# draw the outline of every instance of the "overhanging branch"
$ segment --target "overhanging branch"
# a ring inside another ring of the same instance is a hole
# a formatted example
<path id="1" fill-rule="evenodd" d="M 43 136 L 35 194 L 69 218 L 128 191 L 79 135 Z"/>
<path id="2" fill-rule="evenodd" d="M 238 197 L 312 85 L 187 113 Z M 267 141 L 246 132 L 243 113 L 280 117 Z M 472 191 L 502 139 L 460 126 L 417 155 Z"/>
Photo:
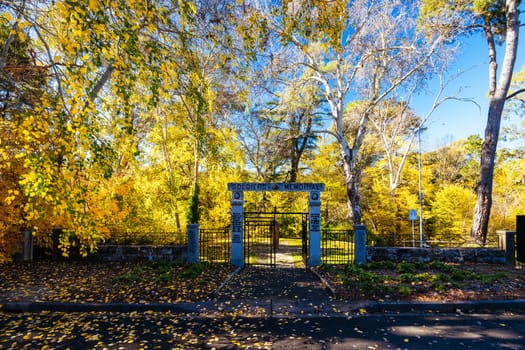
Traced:
<path id="1" fill-rule="evenodd" d="M 522 93 L 525 93 L 525 87 L 524 89 L 520 89 L 507 96 L 506 99 L 507 100 L 511 99 L 516 96 Z"/>

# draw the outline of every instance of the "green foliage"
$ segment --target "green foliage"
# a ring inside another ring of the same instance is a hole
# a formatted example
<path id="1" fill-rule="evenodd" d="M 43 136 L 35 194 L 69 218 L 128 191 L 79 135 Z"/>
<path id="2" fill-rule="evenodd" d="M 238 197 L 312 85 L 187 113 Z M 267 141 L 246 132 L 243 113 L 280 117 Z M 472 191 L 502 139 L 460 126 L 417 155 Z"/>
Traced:
<path id="1" fill-rule="evenodd" d="M 160 260 L 158 261 L 149 261 L 141 265 L 133 267 L 132 269 L 118 276 L 114 280 L 115 283 L 133 284 L 139 283 L 146 279 L 148 275 L 152 275 L 154 280 L 159 283 L 174 283 L 175 274 L 178 279 L 194 279 L 201 275 L 209 267 L 207 263 L 186 264 L 179 261 L 174 261 Z"/>
<path id="2" fill-rule="evenodd" d="M 357 283 L 360 287 L 367 295 L 371 295 L 383 287 L 383 283 L 386 279 L 384 276 L 376 274 L 372 272 L 366 271 L 363 266 L 358 266 L 353 264 L 349 264 L 344 267 L 344 272 L 341 278 L 345 284 L 350 285 Z"/>
<path id="3" fill-rule="evenodd" d="M 405 297 L 419 293 L 424 290 L 441 293 L 450 289 L 459 288 L 470 282 L 490 286 L 496 283 L 502 283 L 511 276 L 505 271 L 498 271 L 486 273 L 479 273 L 463 266 L 435 261 L 428 263 L 416 263 L 402 262 L 395 264 L 391 262 L 381 261 L 358 266 L 348 264 L 341 269 L 325 266 L 326 273 L 336 275 L 348 288 L 357 289 L 362 296 L 375 296 L 380 295 L 384 297 L 392 293 L 401 297 Z"/>
<path id="4" fill-rule="evenodd" d="M 449 273 L 453 271 L 455 269 L 454 266 L 450 265 L 451 264 L 446 264 L 440 261 L 434 261 L 430 262 L 430 267 L 433 269 L 439 270 L 440 271 Z"/>
<path id="5" fill-rule="evenodd" d="M 398 263 L 396 267 L 397 271 L 402 274 L 412 274 L 416 272 L 416 265 L 413 263 L 403 261 L 399 263 Z"/>
<path id="6" fill-rule="evenodd" d="M 193 224 L 195 224 L 199 222 L 200 213 L 199 206 L 199 187 L 197 183 L 196 183 L 193 188 L 189 201 L 188 210 L 186 216 L 187 222 Z"/>
<path id="7" fill-rule="evenodd" d="M 399 294 L 404 295 L 402 296 L 407 296 L 412 294 L 412 290 L 409 286 L 403 285 L 401 286 L 399 286 L 398 289 Z"/>
<path id="8" fill-rule="evenodd" d="M 390 261 L 386 260 L 388 261 L 374 261 L 367 264 L 363 266 L 364 268 L 369 269 L 393 269 L 397 266 L 396 265 L 394 262 Z"/>
<path id="9" fill-rule="evenodd" d="M 182 278 L 195 278 L 200 275 L 205 271 L 209 264 L 200 262 L 201 263 L 188 264 L 186 265 L 184 270 L 178 275 Z"/>
<path id="10" fill-rule="evenodd" d="M 491 284 L 496 283 L 500 283 L 504 280 L 509 277 L 509 274 L 505 272 L 501 271 L 499 271 L 494 274 L 484 275 L 480 275 L 476 278 L 485 283 Z"/>
<path id="11" fill-rule="evenodd" d="M 462 187 L 458 185 L 444 185 L 435 195 L 432 208 L 431 215 L 433 219 L 434 231 L 433 239 L 447 241 L 458 242 L 465 239 L 469 232 L 472 222 L 472 218 L 475 200 L 475 197 L 471 190 Z"/>
<path id="12" fill-rule="evenodd" d="M 145 271 L 142 267 L 134 267 L 133 269 L 121 275 L 120 275 L 115 278 L 115 282 L 123 282 L 127 284 L 141 282 L 143 278 Z"/>

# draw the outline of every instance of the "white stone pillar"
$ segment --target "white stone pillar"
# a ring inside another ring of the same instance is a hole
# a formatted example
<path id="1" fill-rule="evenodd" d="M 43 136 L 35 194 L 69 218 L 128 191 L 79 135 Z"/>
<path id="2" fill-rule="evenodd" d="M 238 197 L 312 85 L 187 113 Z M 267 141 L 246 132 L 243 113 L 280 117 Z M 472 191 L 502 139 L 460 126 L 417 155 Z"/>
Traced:
<path id="1" fill-rule="evenodd" d="M 516 232 L 511 231 L 497 230 L 496 232 L 498 235 L 498 247 L 505 251 L 506 261 L 507 265 L 515 266 L 515 258 L 516 254 L 515 249 L 515 238 Z"/>
<path id="2" fill-rule="evenodd" d="M 244 195 L 242 191 L 232 191 L 231 208 L 231 264 L 240 267 L 244 266 L 243 241 L 243 227 L 244 205 Z"/>
<path id="3" fill-rule="evenodd" d="M 309 267 L 321 265 L 320 233 L 321 229 L 321 225 L 320 206 L 321 208 L 320 191 L 311 191 L 309 194 L 309 221 L 310 225 L 309 236 L 309 250 L 308 265 Z"/>
<path id="4" fill-rule="evenodd" d="M 195 263 L 199 262 L 199 244 L 198 240 L 199 232 L 199 224 L 187 224 L 188 245 L 187 260 L 190 263 Z"/>
<path id="5" fill-rule="evenodd" d="M 366 227 L 363 225 L 354 225 L 354 263 L 357 265 L 366 263 Z"/>

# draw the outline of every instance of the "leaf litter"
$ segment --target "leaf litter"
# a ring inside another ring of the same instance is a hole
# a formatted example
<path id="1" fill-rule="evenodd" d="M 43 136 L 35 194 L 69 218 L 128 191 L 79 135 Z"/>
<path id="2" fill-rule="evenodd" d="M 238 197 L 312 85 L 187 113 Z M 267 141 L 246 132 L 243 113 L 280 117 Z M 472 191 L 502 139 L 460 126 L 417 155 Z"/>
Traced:
<path id="1" fill-rule="evenodd" d="M 32 263 L 16 263 L 0 265 L 0 302 L 41 301 L 85 303 L 163 303 L 192 302 L 206 300 L 209 296 L 234 269 L 228 264 L 202 264 L 190 265 L 174 262 L 86 262 L 64 261 L 57 262 L 47 261 L 40 261 Z"/>

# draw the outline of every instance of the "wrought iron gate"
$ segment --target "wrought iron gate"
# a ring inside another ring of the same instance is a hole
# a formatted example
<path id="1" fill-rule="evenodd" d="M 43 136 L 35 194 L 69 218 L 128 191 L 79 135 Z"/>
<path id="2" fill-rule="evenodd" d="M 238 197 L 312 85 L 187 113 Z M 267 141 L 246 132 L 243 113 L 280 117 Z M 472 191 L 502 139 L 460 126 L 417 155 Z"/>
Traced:
<path id="1" fill-rule="evenodd" d="M 284 215 L 301 215 L 301 230 L 300 234 L 302 245 L 301 252 L 303 261 L 306 267 L 308 259 L 308 213 L 288 212 L 278 212 L 275 210 L 272 212 L 244 212 L 244 258 L 245 264 L 252 265 L 260 265 L 275 266 L 277 251 L 279 247 L 279 224 L 280 218 Z"/>
<path id="2" fill-rule="evenodd" d="M 276 244 L 274 234 L 276 230 L 276 222 L 274 217 L 270 217 L 264 213 L 245 213 L 244 222 L 244 254 L 245 264 L 252 265 L 264 265 L 275 266 L 276 260 Z"/>

